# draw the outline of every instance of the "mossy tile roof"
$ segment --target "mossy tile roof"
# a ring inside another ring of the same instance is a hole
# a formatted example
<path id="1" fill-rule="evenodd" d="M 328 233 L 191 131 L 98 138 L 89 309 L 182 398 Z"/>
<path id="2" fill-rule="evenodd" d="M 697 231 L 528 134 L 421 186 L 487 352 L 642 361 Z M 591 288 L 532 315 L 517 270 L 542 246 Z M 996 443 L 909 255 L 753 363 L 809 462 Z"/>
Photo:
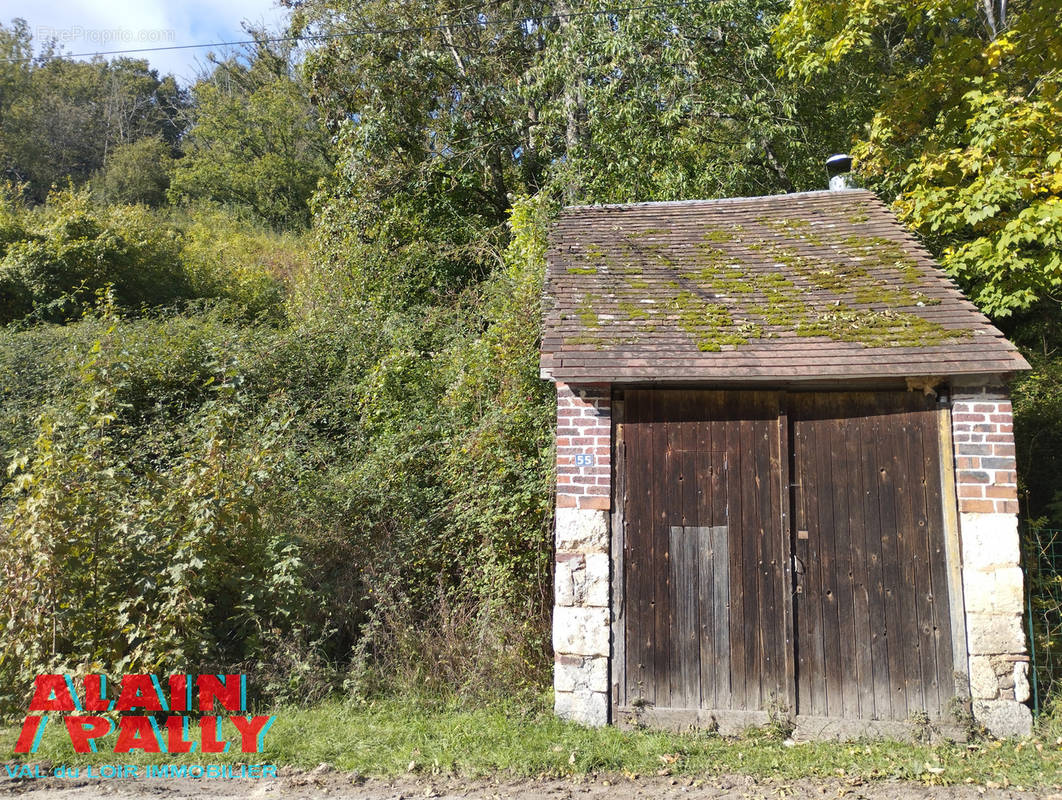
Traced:
<path id="1" fill-rule="evenodd" d="M 1029 368 L 1018 352 L 962 293 L 871 191 L 853 190 L 717 200 L 572 207 L 563 210 L 550 231 L 545 292 L 545 322 L 541 355 L 542 376 L 560 381 L 790 380 L 1010 373 Z"/>

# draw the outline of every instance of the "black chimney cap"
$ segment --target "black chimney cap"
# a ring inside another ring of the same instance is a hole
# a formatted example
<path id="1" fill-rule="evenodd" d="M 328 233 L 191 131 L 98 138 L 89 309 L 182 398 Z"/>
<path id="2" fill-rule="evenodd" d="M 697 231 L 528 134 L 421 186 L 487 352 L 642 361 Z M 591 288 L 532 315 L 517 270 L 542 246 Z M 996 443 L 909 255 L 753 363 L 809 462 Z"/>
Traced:
<path id="1" fill-rule="evenodd" d="M 831 177 L 851 171 L 852 165 L 852 158 L 847 154 L 833 154 L 826 161 L 827 175 Z"/>

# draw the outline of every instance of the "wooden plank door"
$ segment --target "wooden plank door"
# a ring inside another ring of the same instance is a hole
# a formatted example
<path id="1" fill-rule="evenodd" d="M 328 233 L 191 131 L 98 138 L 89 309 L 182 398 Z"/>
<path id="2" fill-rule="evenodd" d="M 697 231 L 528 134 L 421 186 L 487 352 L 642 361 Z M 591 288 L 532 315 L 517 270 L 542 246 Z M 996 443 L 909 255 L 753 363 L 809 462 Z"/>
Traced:
<path id="1" fill-rule="evenodd" d="M 623 468 L 622 649 L 617 702 L 621 708 L 645 704 L 660 709 L 763 710 L 774 697 L 786 702 L 792 665 L 787 608 L 788 539 L 783 527 L 783 477 L 786 467 L 778 393 L 655 389 L 624 392 Z"/>
<path id="2" fill-rule="evenodd" d="M 901 720 L 923 710 L 933 719 L 942 717 L 954 689 L 936 412 L 932 400 L 914 392 L 789 394 L 793 480 L 797 697 L 797 714 L 835 718 Z"/>

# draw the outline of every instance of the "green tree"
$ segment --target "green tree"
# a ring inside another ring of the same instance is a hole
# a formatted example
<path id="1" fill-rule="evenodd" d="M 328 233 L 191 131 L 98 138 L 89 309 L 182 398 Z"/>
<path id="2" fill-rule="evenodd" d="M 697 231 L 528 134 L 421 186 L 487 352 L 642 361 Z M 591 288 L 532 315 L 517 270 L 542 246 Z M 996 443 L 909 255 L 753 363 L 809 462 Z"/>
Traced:
<path id="1" fill-rule="evenodd" d="M 144 60 L 120 58 L 110 62 L 97 59 L 83 63 L 64 58 L 49 48 L 31 60 L 32 41 L 25 23 L 17 19 L 11 28 L 0 28 L 0 48 L 11 61 L 0 65 L 0 168 L 5 178 L 22 184 L 30 199 L 42 203 L 53 186 L 64 186 L 69 179 L 80 185 L 103 167 L 113 149 L 146 137 L 156 137 L 174 147 L 182 135 L 180 113 L 188 99 L 171 75 L 162 77 Z"/>
<path id="2" fill-rule="evenodd" d="M 27 59 L 32 58 L 32 38 L 26 20 L 16 18 L 8 28 L 0 21 L 0 130 L 3 130 L 3 124 L 15 99 L 21 96 L 25 90 L 28 71 L 25 66 Z"/>
<path id="3" fill-rule="evenodd" d="M 853 148 L 861 174 L 877 189 L 892 199 L 903 220 L 917 230 L 984 311 L 1001 318 L 1043 302 L 1054 304 L 1062 284 L 1062 46 L 1057 2 L 1042 0 L 1015 3 L 918 0 L 827 5 L 800 0 L 783 19 L 775 38 L 790 74 L 819 82 L 853 72 L 879 96 L 868 129 Z"/>
<path id="4" fill-rule="evenodd" d="M 294 30 L 328 37 L 306 57 L 307 82 L 336 139 L 336 179 L 320 197 L 317 225 L 321 259 L 351 280 L 350 291 L 372 303 L 398 308 L 450 299 L 464 286 L 488 275 L 504 242 L 510 195 L 541 187 L 550 156 L 538 152 L 532 130 L 537 124 L 537 106 L 519 97 L 518 84 L 542 45 L 542 36 L 518 22 L 499 22 L 516 17 L 540 18 L 547 6 L 515 0 L 467 5 L 445 1 L 397 4 L 380 0 L 354 3 L 347 0 L 316 0 L 300 5 L 293 18 Z M 379 29 L 379 35 L 343 36 L 350 30 Z"/>
<path id="5" fill-rule="evenodd" d="M 171 146 L 158 137 L 146 137 L 116 147 L 109 155 L 104 167 L 94 180 L 94 188 L 104 202 L 119 204 L 145 204 L 151 206 L 161 205 L 165 200 L 174 166 Z"/>
<path id="6" fill-rule="evenodd" d="M 549 37 L 531 72 L 526 94 L 541 99 L 543 124 L 536 130 L 545 140 L 541 150 L 565 155 L 551 166 L 552 182 L 566 192 L 568 201 L 616 202 L 752 195 L 822 188 L 824 158 L 846 142 L 854 125 L 844 80 L 818 86 L 776 76 L 779 64 L 770 44 L 771 33 L 788 3 L 780 0 L 725 0 L 716 2 L 572 17 Z M 579 3 L 571 7 L 576 13 L 599 6 Z"/>
<path id="7" fill-rule="evenodd" d="M 191 90 L 195 102 L 189 112 L 189 131 L 182 144 L 187 154 L 179 161 L 172 182 L 173 198 L 203 199 L 248 208 L 265 221 L 280 227 L 303 227 L 309 222 L 309 200 L 320 179 L 330 171 L 330 152 L 327 137 L 297 75 L 296 53 L 290 46 L 268 43 L 263 32 L 250 31 L 259 42 L 243 55 L 218 61 L 210 73 L 196 82 Z"/>

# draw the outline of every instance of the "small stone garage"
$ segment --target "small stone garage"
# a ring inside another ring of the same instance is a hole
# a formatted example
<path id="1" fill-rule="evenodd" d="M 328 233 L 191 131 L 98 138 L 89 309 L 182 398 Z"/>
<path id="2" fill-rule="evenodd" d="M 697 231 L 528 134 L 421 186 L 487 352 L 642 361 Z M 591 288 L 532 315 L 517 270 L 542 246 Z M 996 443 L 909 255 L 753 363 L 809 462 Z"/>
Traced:
<path id="1" fill-rule="evenodd" d="M 784 714 L 806 735 L 905 734 L 914 724 L 947 731 L 967 711 L 998 736 L 1026 734 L 1031 723 L 1018 536 L 1016 482 L 1008 378 L 1028 367 L 1017 351 L 962 294 L 874 194 L 857 189 L 739 199 L 569 207 L 552 226 L 548 251 L 541 370 L 557 387 L 557 484 L 554 634 L 556 713 L 589 724 L 640 722 L 671 727 L 700 726 L 734 731 Z"/>

